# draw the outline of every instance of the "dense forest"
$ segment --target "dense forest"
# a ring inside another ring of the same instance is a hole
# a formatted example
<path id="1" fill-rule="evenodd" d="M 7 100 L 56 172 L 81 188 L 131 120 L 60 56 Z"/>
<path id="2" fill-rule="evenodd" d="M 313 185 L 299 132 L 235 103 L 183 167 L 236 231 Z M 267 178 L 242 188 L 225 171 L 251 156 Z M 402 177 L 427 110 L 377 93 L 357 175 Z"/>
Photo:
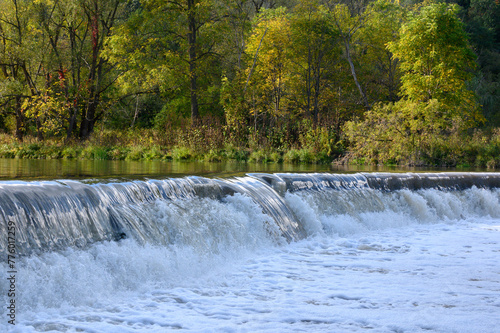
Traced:
<path id="1" fill-rule="evenodd" d="M 500 167 L 500 2 L 496 0 L 419 1 L 409 0 L 109 0 L 0 0 L 0 157 L 143 159 L 154 158 L 304 162 L 330 162 L 334 160 L 347 163 Z"/>

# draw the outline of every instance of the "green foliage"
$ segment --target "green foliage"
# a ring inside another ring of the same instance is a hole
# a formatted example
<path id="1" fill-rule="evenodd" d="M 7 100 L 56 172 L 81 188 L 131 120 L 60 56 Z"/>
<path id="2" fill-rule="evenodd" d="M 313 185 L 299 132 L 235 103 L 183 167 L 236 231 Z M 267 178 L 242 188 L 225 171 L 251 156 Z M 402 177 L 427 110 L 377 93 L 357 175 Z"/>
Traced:
<path id="1" fill-rule="evenodd" d="M 225 153 L 227 159 L 237 161 L 244 161 L 248 160 L 249 156 L 249 152 L 247 150 L 238 148 L 234 145 L 230 143 L 226 143 L 223 150 Z"/>
<path id="2" fill-rule="evenodd" d="M 231 83 L 227 77 L 222 77 L 221 96 L 221 104 L 224 110 L 225 119 L 232 136 L 241 142 L 246 131 L 248 122 L 250 118 L 249 107 L 243 96 L 244 91 L 244 87 L 241 81 L 241 77 L 239 77 L 232 82 Z"/>
<path id="3" fill-rule="evenodd" d="M 180 127 L 187 124 L 185 120 L 189 113 L 189 98 L 182 96 L 181 97 L 174 99 L 167 103 L 163 105 L 162 109 L 157 113 L 154 119 L 154 127 L 159 130 L 166 129 L 172 129 Z"/>
<path id="4" fill-rule="evenodd" d="M 322 151 L 318 152 L 314 152 L 308 148 L 303 148 L 301 149 L 291 149 L 286 152 L 283 156 L 283 160 L 285 163 L 300 164 L 298 163 L 307 164 L 315 164 L 330 163 L 332 159 L 329 155 Z"/>
<path id="5" fill-rule="evenodd" d="M 107 147 L 89 145 L 82 150 L 80 157 L 84 159 L 93 160 L 106 160 L 110 159 L 108 154 L 110 149 Z"/>
<path id="6" fill-rule="evenodd" d="M 2 69 L 0 73 L 0 112 L 15 117 L 15 136 L 20 142 L 24 135 L 36 134 L 40 140 L 45 137 L 67 137 L 78 136 L 85 140 L 92 132 L 97 119 L 101 118 L 109 104 L 114 79 L 112 70 L 113 65 L 105 61 L 101 55 L 105 38 L 111 33 L 110 29 L 116 22 L 116 18 L 123 8 L 124 0 L 94 0 L 91 5 L 86 1 L 63 1 L 40 0 L 36 1 L 2 1 L 0 15 L 0 61 Z"/>
<path id="7" fill-rule="evenodd" d="M 194 157 L 194 155 L 192 151 L 187 147 L 182 146 L 178 146 L 173 148 L 171 153 L 174 160 L 189 160 Z"/>
<path id="8" fill-rule="evenodd" d="M 284 162 L 289 163 L 299 163 L 300 161 L 300 150 L 292 148 L 285 153 L 283 157 Z"/>
<path id="9" fill-rule="evenodd" d="M 321 152 L 328 156 L 332 155 L 335 143 L 335 134 L 330 130 L 325 127 L 309 127 L 309 129 L 303 132 L 300 136 L 299 143 L 300 141 L 301 146 L 313 152 L 317 153 Z"/>
<path id="10" fill-rule="evenodd" d="M 108 39 L 106 56 L 111 61 L 118 64 L 121 75 L 118 79 L 119 85 L 123 93 L 133 93 L 139 91 L 149 91 L 159 93 L 171 103 L 179 105 L 177 100 L 188 101 L 187 110 L 195 120 L 209 104 L 218 103 L 220 77 L 210 70 L 206 70 L 215 62 L 217 53 L 213 52 L 214 41 L 221 43 L 226 25 L 224 12 L 228 7 L 211 0 L 174 1 L 158 0 L 144 0 L 140 9 L 133 12 L 125 23 L 116 29 L 115 33 Z M 160 125 L 167 120 L 159 118 L 155 122 Z M 213 108 L 209 107 L 209 111 L 216 112 Z"/>
<path id="11" fill-rule="evenodd" d="M 389 44 L 389 48 L 400 61 L 400 66 L 403 71 L 401 93 L 404 98 L 394 104 L 378 105 L 366 113 L 363 121 L 347 122 L 345 129 L 346 133 L 353 146 L 356 156 L 365 156 L 373 163 L 396 163 L 418 165 L 444 160 L 446 152 L 435 148 L 445 146 L 450 137 L 459 135 L 476 124 L 481 119 L 473 92 L 467 89 L 467 80 L 471 79 L 470 69 L 474 67 L 474 56 L 468 44 L 463 26 L 457 16 L 457 7 L 453 5 L 435 4 L 420 8 L 420 12 L 411 14 L 407 23 L 402 26 L 399 40 Z"/>
<path id="12" fill-rule="evenodd" d="M 371 0 L 367 2 L 337 2 L 314 0 L 279 1 L 159 0 L 92 0 L 97 6 L 88 6 L 88 1 L 5 1 L 0 12 L 0 130 L 16 135 L 0 141 L 0 156 L 23 158 L 73 158 L 131 160 L 193 159 L 309 163 L 328 163 L 344 152 L 346 144 L 350 144 L 350 155 L 360 163 L 498 166 L 496 135 L 484 135 L 484 142 L 470 135 L 475 127 L 489 128 L 500 125 L 500 55 L 500 6 L 498 1 L 480 0 L 460 1 L 461 9 L 456 5 L 426 2 L 410 8 L 411 1 Z M 191 123 L 193 112 L 197 113 L 195 123 Z M 77 138 L 89 141 L 75 143 Z"/>
<path id="13" fill-rule="evenodd" d="M 22 105 L 22 109 L 27 120 L 31 119 L 39 122 L 37 130 L 44 134 L 53 137 L 60 137 L 66 135 L 66 121 L 70 116 L 71 105 L 70 107 L 64 97 L 60 92 L 54 92 L 54 89 L 49 88 L 45 90 L 44 95 L 36 96 L 31 99 L 26 99 Z"/>
<path id="14" fill-rule="evenodd" d="M 143 152 L 143 159 L 148 160 L 159 160 L 164 158 L 165 156 L 164 152 L 163 151 L 158 145 L 153 145 L 153 146 Z"/>
<path id="15" fill-rule="evenodd" d="M 291 78 L 291 60 L 286 53 L 291 47 L 291 42 L 289 37 L 290 31 L 290 26 L 289 15 L 284 7 L 278 7 L 280 8 L 263 10 L 255 19 L 254 27 L 247 44 L 247 48 L 246 52 L 252 57 L 249 61 L 249 65 L 245 74 L 246 81 L 244 90 L 247 90 L 248 95 L 251 99 L 249 103 L 250 110 L 250 116 L 257 117 L 262 114 L 274 117 L 282 116 L 286 114 L 288 110 L 289 96 L 288 88 Z"/>
<path id="16" fill-rule="evenodd" d="M 210 149 L 208 152 L 203 155 L 203 159 L 204 161 L 213 162 L 221 162 L 223 159 L 224 161 L 224 155 L 222 151 L 218 150 Z"/>
<path id="17" fill-rule="evenodd" d="M 114 148 L 110 150 L 109 155 L 110 159 L 115 160 L 126 160 L 128 156 L 132 149 L 128 147 L 114 147 Z"/>
<path id="18" fill-rule="evenodd" d="M 2 144 L 4 145 L 0 145 L 0 157 L 5 158 L 15 158 L 15 150 L 13 146 L 6 144 Z"/>
<path id="19" fill-rule="evenodd" d="M 344 129 L 347 137 L 352 145 L 352 150 L 356 158 L 362 157 L 368 160 L 370 164 L 379 164 L 383 163 L 411 165 L 425 165 L 426 156 L 441 142 L 446 142 L 447 137 L 461 133 L 464 126 L 458 117 L 450 121 L 449 127 L 443 127 L 443 123 L 439 118 L 435 121 L 434 115 L 443 114 L 441 104 L 436 100 L 432 100 L 425 104 L 421 103 L 413 103 L 403 100 L 395 104 L 381 104 L 374 106 L 372 110 L 366 112 L 364 120 L 348 122 Z"/>
<path id="20" fill-rule="evenodd" d="M 337 96 L 335 92 L 337 84 L 343 79 L 342 75 L 339 71 L 339 61 L 341 57 L 340 36 L 338 28 L 333 25 L 331 15 L 325 7 L 320 5 L 318 1 L 301 1 L 297 6 L 290 20 L 290 37 L 293 47 L 286 53 L 292 64 L 291 69 L 293 77 L 290 83 L 291 87 L 292 100 L 291 104 L 296 113 L 306 116 L 316 124 L 321 114 L 327 112 L 331 112 L 332 106 L 338 103 Z"/>
<path id="21" fill-rule="evenodd" d="M 61 148 L 59 146 L 51 145 L 43 145 L 39 151 L 40 154 L 38 158 L 45 159 L 60 159 L 62 156 Z"/>
<path id="22" fill-rule="evenodd" d="M 252 151 L 248 159 L 249 162 L 263 163 L 278 162 L 282 162 L 282 158 L 280 154 L 277 152 L 269 152 L 262 149 L 254 151 Z"/>
<path id="23" fill-rule="evenodd" d="M 25 146 L 20 146 L 16 151 L 16 155 L 15 153 L 16 158 L 36 158 L 41 147 L 39 144 L 29 144 Z"/>
<path id="24" fill-rule="evenodd" d="M 66 159 L 74 159 L 78 157 L 81 153 L 81 150 L 78 149 L 74 147 L 66 147 L 62 150 L 61 154 L 61 158 Z"/>
<path id="25" fill-rule="evenodd" d="M 144 147 L 138 146 L 133 146 L 128 152 L 125 158 L 125 160 L 137 161 L 142 159 L 144 155 Z"/>
<path id="26" fill-rule="evenodd" d="M 489 122 L 488 126 L 500 126 L 500 114 L 498 106 L 500 103 L 500 2 L 496 1 L 482 0 L 471 0 L 470 2 L 461 4 L 464 8 L 462 14 L 473 48 L 477 56 L 480 70 L 477 74 L 472 86 L 479 97 L 479 102 L 483 109 L 483 113 L 485 117 Z"/>
<path id="27" fill-rule="evenodd" d="M 398 59 L 392 57 L 391 51 L 387 49 L 387 44 L 397 42 L 401 26 L 406 19 L 406 12 L 405 8 L 391 1 L 383 0 L 378 0 L 371 2 L 366 10 L 367 16 L 366 21 L 359 31 L 358 37 L 359 43 L 363 46 L 363 50 L 359 56 L 360 60 L 357 65 L 360 73 L 365 82 L 366 92 L 370 101 L 381 102 L 394 102 L 398 100 L 398 93 L 401 73 L 398 66 L 399 62 Z"/>
<path id="28" fill-rule="evenodd" d="M 408 22 L 401 28 L 399 41 L 388 44 L 389 48 L 400 62 L 400 67 L 403 72 L 402 79 L 401 95 L 410 102 L 425 103 L 436 99 L 442 106 L 440 115 L 434 119 L 440 121 L 453 118 L 457 116 L 462 118 L 466 127 L 474 126 L 475 122 L 481 120 L 474 93 L 467 88 L 466 82 L 472 78 L 471 70 L 475 68 L 475 56 L 468 43 L 468 39 L 462 23 L 458 17 L 459 6 L 441 3 L 422 7 L 420 11 L 410 13 Z"/>

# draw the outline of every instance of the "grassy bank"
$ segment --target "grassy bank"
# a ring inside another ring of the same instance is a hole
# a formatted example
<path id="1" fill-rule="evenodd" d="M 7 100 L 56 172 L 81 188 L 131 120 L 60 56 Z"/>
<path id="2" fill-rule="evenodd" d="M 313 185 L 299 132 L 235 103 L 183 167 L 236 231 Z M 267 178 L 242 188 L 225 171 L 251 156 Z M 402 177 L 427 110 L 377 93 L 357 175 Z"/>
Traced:
<path id="1" fill-rule="evenodd" d="M 126 160 L 137 161 L 166 160 L 207 161 L 214 162 L 229 161 L 275 163 L 287 162 L 289 163 L 320 164 L 333 162 L 333 158 L 321 154 L 317 154 L 307 149 L 292 149 L 286 152 L 282 151 L 271 151 L 263 149 L 252 151 L 248 149 L 240 150 L 230 145 L 222 149 L 194 150 L 184 146 L 168 147 L 159 145 L 143 146 L 138 146 L 79 144 L 62 145 L 57 143 L 53 144 L 47 142 L 21 143 L 1 144 L 0 149 L 0 158 L 39 159 L 76 159 L 99 160 Z"/>
<path id="2" fill-rule="evenodd" d="M 384 159 L 372 151 L 347 151 L 334 139 L 334 135 L 325 128 L 309 129 L 298 134 L 299 140 L 288 142 L 284 133 L 260 135 L 252 132 L 237 139 L 224 131 L 204 126 L 196 129 L 180 130 L 169 133 L 162 133 L 153 129 L 128 131 L 108 130 L 96 131 L 88 142 L 65 142 L 59 139 L 48 139 L 41 141 L 28 136 L 22 142 L 17 142 L 13 136 L 8 134 L 0 134 L 0 158 L 39 159 L 65 159 L 149 161 L 153 160 L 198 161 L 220 162 L 227 161 L 270 163 L 316 164 L 325 164 L 332 163 L 358 165 L 389 165 L 443 167 L 475 167 L 493 169 L 500 169 L 500 129 L 488 131 L 477 131 L 467 137 L 450 137 L 442 141 L 437 141 L 425 151 L 421 151 L 419 164 L 407 164 L 391 159 Z"/>
<path id="3" fill-rule="evenodd" d="M 213 128 L 203 127 L 193 130 L 177 131 L 173 133 L 161 133 L 155 130 L 145 130 L 123 131 L 112 130 L 96 131 L 88 141 L 82 142 L 66 142 L 62 140 L 48 139 L 40 141 L 33 137 L 26 136 L 22 142 L 17 142 L 12 135 L 0 134 L 0 158 L 39 159 L 68 159 L 149 161 L 153 160 L 200 161 L 218 162 L 229 161 L 271 163 L 322 164 L 331 163 L 339 153 L 332 150 L 333 139 L 329 138 L 326 130 L 318 130 L 319 136 L 323 136 L 322 141 L 315 137 L 301 139 L 301 143 L 293 145 L 286 143 L 282 138 L 274 139 L 267 136 L 251 135 L 243 140 L 236 140 Z M 282 141 L 278 146 L 275 140 Z"/>
<path id="4" fill-rule="evenodd" d="M 426 146 L 419 149 L 404 151 L 395 154 L 390 145 L 378 146 L 373 146 L 367 145 L 346 153 L 343 157 L 343 162 L 348 164 L 369 165 L 389 165 L 412 166 L 437 167 L 477 168 L 500 169 L 500 128 L 488 130 L 478 130 L 468 135 L 454 135 L 444 138 L 443 137 L 433 138 Z"/>

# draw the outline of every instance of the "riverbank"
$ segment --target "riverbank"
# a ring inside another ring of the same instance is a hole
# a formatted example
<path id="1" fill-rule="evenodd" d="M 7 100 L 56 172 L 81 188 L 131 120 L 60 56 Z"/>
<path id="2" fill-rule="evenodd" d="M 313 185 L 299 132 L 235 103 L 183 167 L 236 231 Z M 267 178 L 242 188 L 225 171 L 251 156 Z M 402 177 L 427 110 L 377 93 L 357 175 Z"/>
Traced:
<path id="1" fill-rule="evenodd" d="M 25 159 L 69 159 L 135 161 L 178 161 L 284 163 L 304 165 L 314 164 L 362 165 L 474 168 L 500 169 L 500 131 L 496 130 L 489 133 L 478 131 L 467 137 L 451 137 L 445 142 L 438 142 L 427 151 L 422 153 L 423 158 L 417 163 L 407 163 L 400 161 L 379 158 L 371 151 L 348 151 L 340 141 L 335 142 L 328 131 L 321 128 L 310 131 L 301 136 L 301 140 L 293 145 L 275 143 L 272 138 L 251 136 L 244 142 L 233 140 L 222 132 L 218 133 L 212 128 L 205 127 L 189 132 L 161 133 L 155 130 L 144 130 L 122 131 L 112 130 L 96 131 L 88 141 L 82 142 L 77 141 L 65 142 L 59 139 L 47 139 L 40 141 L 34 137 L 26 136 L 22 142 L 18 142 L 12 135 L 0 134 L 0 158 Z"/>
<path id="2" fill-rule="evenodd" d="M 231 146 L 220 149 L 210 149 L 206 151 L 195 151 L 185 146 L 167 147 L 158 145 L 144 146 L 133 146 L 82 144 L 75 144 L 67 145 L 42 142 L 20 143 L 4 144 L 0 146 L 0 158 L 39 159 L 72 159 L 105 160 L 151 161 L 155 160 L 196 161 L 218 162 L 227 161 L 268 163 L 288 163 L 321 164 L 330 163 L 335 159 L 324 154 L 317 154 L 307 149 L 292 149 L 287 152 L 281 151 L 267 151 L 263 149 L 252 151 L 247 149 L 241 150 Z"/>
<path id="3" fill-rule="evenodd" d="M 55 140 L 48 139 L 41 141 L 33 137 L 25 137 L 23 142 L 18 142 L 13 136 L 5 134 L 0 135 L 0 158 L 37 159 L 72 159 L 105 160 L 148 161 L 157 160 L 223 162 L 227 161 L 269 163 L 324 164 L 332 163 L 340 154 L 342 150 L 334 151 L 331 146 L 333 142 L 325 131 L 318 134 L 325 139 L 310 138 L 310 143 L 302 139 L 302 144 L 291 147 L 285 144 L 277 145 L 266 138 L 252 137 L 244 142 L 237 142 L 220 133 L 215 133 L 214 128 L 202 127 L 196 130 L 173 133 L 163 133 L 153 130 L 120 131 L 112 130 L 96 131 L 90 139 L 84 142 Z"/>

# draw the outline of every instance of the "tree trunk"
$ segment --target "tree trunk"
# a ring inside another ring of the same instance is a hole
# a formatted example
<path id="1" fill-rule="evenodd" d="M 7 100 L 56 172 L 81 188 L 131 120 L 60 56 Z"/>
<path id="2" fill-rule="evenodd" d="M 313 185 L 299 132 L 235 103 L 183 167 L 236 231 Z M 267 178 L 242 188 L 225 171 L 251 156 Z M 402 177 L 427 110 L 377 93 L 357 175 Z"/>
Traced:
<path id="1" fill-rule="evenodd" d="M 322 62 L 324 55 L 323 51 L 319 50 L 315 60 L 315 65 L 313 69 L 314 88 L 313 103 L 313 113 L 312 111 L 313 119 L 313 124 L 316 128 L 319 118 L 319 103 L 321 87 L 322 73 Z"/>
<path id="2" fill-rule="evenodd" d="M 95 122 L 95 118 L 96 104 L 97 104 L 94 100 L 90 100 L 86 108 L 84 108 L 82 112 L 85 116 L 82 119 L 80 127 L 80 140 L 84 140 L 88 139 L 93 130 Z"/>
<path id="3" fill-rule="evenodd" d="M 369 105 L 366 94 L 364 92 L 358 80 L 355 69 L 352 59 L 350 51 L 350 44 L 348 39 L 345 35 L 344 38 L 344 43 L 346 54 L 346 56 L 350 66 L 352 76 L 361 96 L 365 107 L 369 110 Z"/>
<path id="4" fill-rule="evenodd" d="M 368 16 L 369 15 L 364 15 L 359 18 L 354 26 L 350 28 L 346 31 L 342 29 L 339 19 L 335 16 L 335 11 L 333 11 L 334 15 L 335 23 L 338 29 L 339 29 L 340 35 L 343 41 L 346 57 L 350 67 L 351 74 L 361 96 L 364 106 L 368 109 L 370 108 L 367 97 L 360 84 L 357 76 L 351 54 L 351 50 L 350 43 L 351 39 L 357 30 L 362 27 Z M 359 13 L 356 15 L 361 15 L 361 8 L 363 8 L 359 6 L 360 3 L 354 1 L 350 4 L 355 4 L 355 7 L 349 6 L 351 14 L 351 17 L 355 12 Z"/>
<path id="5" fill-rule="evenodd" d="M 188 4 L 188 32 L 189 56 L 189 65 L 190 87 L 191 116 L 192 125 L 197 125 L 199 121 L 199 112 L 197 90 L 197 76 L 196 72 L 197 68 L 196 40 L 196 33 L 197 29 L 196 24 L 196 15 L 195 0 L 187 0 Z"/>
<path id="6" fill-rule="evenodd" d="M 72 113 L 69 119 L 69 121 L 67 131 L 66 141 L 68 141 L 71 137 L 73 133 L 74 130 L 75 132 L 75 127 L 77 120 L 78 109 L 76 105 L 74 105 L 72 109 L 73 112 Z"/>
<path id="7" fill-rule="evenodd" d="M 15 135 L 18 141 L 21 142 L 23 141 L 23 128 L 24 118 L 21 111 L 21 99 L 20 97 L 16 97 L 16 103 L 15 107 L 16 117 L 16 128 Z"/>
<path id="8" fill-rule="evenodd" d="M 314 118 L 314 116 L 312 112 L 311 111 L 311 106 L 312 84 L 312 73 L 311 75 L 313 65 L 312 62 L 312 55 L 311 46 L 309 43 L 308 48 L 308 61 L 307 65 L 306 82 L 306 92 L 307 96 L 306 109 L 306 115 L 312 118 Z M 316 123 L 314 119 L 313 119 L 314 124 Z"/>
<path id="9" fill-rule="evenodd" d="M 67 34 L 68 32 L 70 42 L 71 58 L 71 84 L 77 91 L 72 102 L 73 103 L 72 112 L 69 118 L 66 140 L 67 142 L 73 134 L 73 133 L 77 131 L 76 126 L 77 126 L 78 106 L 79 93 L 80 85 L 80 68 L 79 61 L 77 61 L 78 55 L 77 57 L 76 29 L 70 25 L 67 29 Z M 67 96 L 69 97 L 69 93 Z M 68 89 L 65 90 L 68 91 Z"/>
<path id="10" fill-rule="evenodd" d="M 252 74 L 255 67 L 259 51 L 263 40 L 267 32 L 268 28 L 266 28 L 263 35 L 260 40 L 259 45 L 256 51 L 251 69 L 247 78 L 244 90 L 243 95 L 245 94 Z"/>
<path id="11" fill-rule="evenodd" d="M 319 110 L 319 101 L 320 93 L 321 75 L 320 68 L 317 68 L 317 72 L 316 76 L 315 85 L 314 99 L 313 108 L 313 122 L 314 126 L 317 126 L 318 122 Z"/>
<path id="12" fill-rule="evenodd" d="M 36 119 L 37 135 L 37 140 L 39 141 L 43 141 L 44 137 L 43 138 L 42 124 L 40 118 L 41 117 L 37 117 Z"/>
<path id="13" fill-rule="evenodd" d="M 82 116 L 80 128 L 80 140 L 87 140 L 93 130 L 95 119 L 95 113 L 99 102 L 98 89 L 99 78 L 98 71 L 99 63 L 98 65 L 99 57 L 99 10 L 98 1 L 94 0 L 92 9 L 89 9 L 88 18 L 91 26 L 92 42 L 92 58 L 89 75 L 89 81 L 90 87 L 89 96 L 86 107 L 82 109 Z"/>

